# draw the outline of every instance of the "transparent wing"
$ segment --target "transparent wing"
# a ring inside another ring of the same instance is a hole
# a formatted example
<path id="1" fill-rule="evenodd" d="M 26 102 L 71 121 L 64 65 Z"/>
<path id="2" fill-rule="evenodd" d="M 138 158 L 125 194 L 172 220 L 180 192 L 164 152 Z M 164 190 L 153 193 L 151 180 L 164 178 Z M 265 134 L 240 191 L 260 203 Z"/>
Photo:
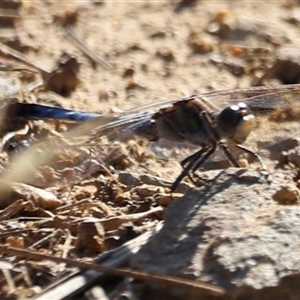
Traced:
<path id="1" fill-rule="evenodd" d="M 158 102 L 153 105 L 144 107 L 138 110 L 131 110 L 117 116 L 113 115 L 104 118 L 100 117 L 87 121 L 78 128 L 69 134 L 69 136 L 75 136 L 86 135 L 93 139 L 103 134 L 101 133 L 111 134 L 110 130 L 119 134 L 128 130 L 133 133 L 138 129 L 142 127 L 146 127 L 154 114 L 164 107 L 170 106 L 177 102 L 196 98 L 209 100 L 218 110 L 222 110 L 226 106 L 234 104 L 238 102 L 245 102 L 250 108 L 258 119 L 262 118 L 266 118 L 274 123 L 282 123 L 292 121 L 288 118 L 297 118 L 300 108 L 300 85 L 285 85 L 287 86 L 265 87 L 258 87 L 241 90 L 230 90 L 206 93 L 190 96 L 169 101 Z"/>
<path id="2" fill-rule="evenodd" d="M 278 159 L 281 148 L 276 151 L 275 145 L 291 137 L 294 137 L 300 134 L 299 126 L 300 98 L 300 85 L 285 85 L 287 86 L 265 87 L 258 87 L 241 90 L 230 90 L 199 94 L 170 101 L 160 102 L 136 112 L 131 111 L 119 116 L 111 122 L 99 126 L 94 126 L 97 135 L 102 137 L 102 133 L 108 128 L 117 130 L 113 133 L 119 135 L 119 139 L 130 136 L 138 129 L 148 124 L 153 114 L 163 107 L 169 106 L 180 101 L 187 101 L 193 98 L 205 99 L 209 101 L 220 110 L 229 105 L 235 104 L 239 102 L 245 102 L 250 108 L 256 117 L 257 121 L 256 127 L 247 139 L 245 145 L 268 159 Z M 197 147 L 185 143 L 179 144 L 163 139 L 157 143 L 152 143 L 151 148 L 157 156 L 166 159 L 171 159 L 180 160 L 197 151 Z M 220 160 L 224 158 L 221 153 L 217 153 L 215 159 Z"/>

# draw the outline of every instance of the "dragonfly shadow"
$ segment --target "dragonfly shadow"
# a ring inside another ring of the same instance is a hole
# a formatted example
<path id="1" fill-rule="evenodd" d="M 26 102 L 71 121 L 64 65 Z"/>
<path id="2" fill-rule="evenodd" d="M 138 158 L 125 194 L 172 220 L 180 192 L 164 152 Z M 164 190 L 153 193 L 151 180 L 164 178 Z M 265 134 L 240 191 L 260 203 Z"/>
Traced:
<path id="1" fill-rule="evenodd" d="M 184 197 L 185 201 L 181 200 L 182 206 L 179 207 L 177 212 L 172 212 L 172 214 L 180 214 L 181 226 L 185 227 L 189 224 L 194 217 L 198 214 L 200 210 L 211 202 L 215 196 L 222 193 L 233 185 L 241 185 L 241 188 L 245 187 L 246 188 L 253 183 L 258 180 L 254 178 L 253 181 L 249 179 L 251 177 L 244 177 L 247 179 L 243 180 L 245 173 L 250 170 L 246 168 L 241 169 L 233 168 L 229 168 L 220 171 L 217 175 L 214 175 L 207 185 L 200 187 L 196 187 L 192 188 L 186 193 Z M 175 224 L 170 224 L 166 223 L 166 226 L 174 227 L 178 226 Z M 187 202 L 194 202 L 190 206 Z M 166 213 L 168 214 L 169 208 Z M 175 204 L 178 206 L 178 203 Z"/>
<path id="2" fill-rule="evenodd" d="M 184 273 L 191 278 L 195 275 L 190 273 L 191 266 L 195 260 L 200 259 L 199 254 L 207 244 L 209 235 L 217 235 L 221 228 L 215 227 L 215 223 L 218 218 L 215 214 L 219 210 L 222 215 L 225 215 L 223 210 L 228 208 L 228 203 L 232 200 L 229 195 L 236 195 L 236 189 L 245 189 L 245 191 L 253 184 L 257 183 L 259 177 L 259 173 L 252 174 L 251 171 L 247 174 L 248 169 L 229 168 L 221 171 L 218 175 L 213 178 L 210 186 L 190 189 L 184 197 L 172 203 L 165 212 L 165 221 L 163 227 L 160 232 L 151 237 L 147 244 L 144 245 L 135 261 L 140 266 L 146 264 L 150 271 L 157 272 L 168 272 L 175 276 L 180 276 Z M 229 190 L 233 185 L 237 186 L 230 193 Z M 205 265 L 207 261 L 202 261 L 201 264 Z"/>
<path id="3" fill-rule="evenodd" d="M 227 189 L 232 185 L 235 184 L 239 184 L 238 180 L 240 175 L 241 176 L 249 170 L 245 168 L 241 169 L 232 168 L 228 169 L 229 168 L 221 170 L 217 175 L 216 174 L 213 178 L 209 180 L 207 185 L 203 187 L 203 194 L 206 196 L 204 197 L 207 201 L 211 198 Z"/>

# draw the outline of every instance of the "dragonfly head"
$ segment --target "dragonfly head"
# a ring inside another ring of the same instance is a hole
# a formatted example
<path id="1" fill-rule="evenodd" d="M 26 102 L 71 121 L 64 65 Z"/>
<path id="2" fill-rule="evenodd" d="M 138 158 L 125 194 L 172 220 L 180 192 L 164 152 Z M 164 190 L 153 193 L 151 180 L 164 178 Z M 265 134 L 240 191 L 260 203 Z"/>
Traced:
<path id="1" fill-rule="evenodd" d="M 243 143 L 251 132 L 255 125 L 255 118 L 246 104 L 241 102 L 236 105 L 229 106 L 224 109 L 220 113 L 217 118 L 217 129 L 219 134 L 222 139 L 230 138 L 239 144 Z"/>

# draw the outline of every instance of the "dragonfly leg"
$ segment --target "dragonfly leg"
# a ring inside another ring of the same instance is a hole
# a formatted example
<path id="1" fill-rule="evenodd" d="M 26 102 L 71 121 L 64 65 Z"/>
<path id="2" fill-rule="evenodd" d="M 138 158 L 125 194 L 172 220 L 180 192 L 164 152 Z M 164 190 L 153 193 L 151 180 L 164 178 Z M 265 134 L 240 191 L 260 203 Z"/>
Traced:
<path id="1" fill-rule="evenodd" d="M 180 163 L 183 169 L 184 168 L 185 168 L 187 164 L 191 162 L 192 161 L 198 160 L 200 155 L 204 155 L 202 154 L 204 153 L 208 150 L 207 146 L 205 146 L 201 148 L 202 149 L 189 156 L 180 162 Z"/>
<path id="2" fill-rule="evenodd" d="M 239 163 L 238 162 L 233 156 L 225 144 L 221 142 L 221 139 L 217 132 L 213 126 L 212 120 L 210 120 L 208 112 L 204 112 L 201 114 L 203 121 L 206 130 L 214 140 L 221 148 L 229 161 L 231 162 L 234 167 L 240 167 Z"/>
<path id="3" fill-rule="evenodd" d="M 194 176 L 188 175 L 192 182 L 196 185 L 197 181 L 193 178 L 197 178 L 198 182 L 200 180 L 203 184 L 208 185 L 210 181 L 211 180 L 206 180 L 197 175 L 196 172 L 202 165 L 215 151 L 217 144 L 215 143 L 213 143 L 210 149 L 201 157 L 198 160 L 194 165 L 192 169 L 191 174 Z"/>
<path id="4" fill-rule="evenodd" d="M 250 154 L 254 156 L 258 161 L 263 169 L 263 170 L 267 170 L 267 168 L 262 159 L 258 154 L 254 152 L 250 149 L 242 145 L 238 144 L 237 147 L 245 151 L 245 152 Z"/>
<path id="5" fill-rule="evenodd" d="M 223 151 L 227 158 L 232 164 L 233 166 L 239 168 L 237 167 L 241 167 L 237 160 L 235 159 L 231 153 L 226 145 L 227 144 L 225 144 L 221 142 L 219 142 L 219 145 Z"/>
<path id="6" fill-rule="evenodd" d="M 217 132 L 214 128 L 212 122 L 212 120 L 210 120 L 209 115 L 207 112 L 203 112 L 202 115 L 203 122 L 205 126 L 207 132 L 211 134 L 210 135 L 214 140 L 216 144 L 217 142 L 225 154 L 228 160 L 236 167 L 240 167 L 239 163 L 237 161 L 230 152 L 226 145 L 225 144 L 221 142 L 221 139 Z"/>
<path id="7" fill-rule="evenodd" d="M 201 156 L 200 156 L 195 160 L 194 161 L 194 165 L 192 171 L 187 174 L 187 176 L 195 186 L 199 181 L 205 185 L 209 184 L 208 183 L 207 180 L 204 179 L 196 174 L 195 171 L 200 168 L 200 167 L 206 160 L 215 150 L 214 149 L 212 153 L 210 153 L 211 149 L 210 150 L 207 146 L 206 149 L 206 154 L 204 151 Z"/>
<path id="8" fill-rule="evenodd" d="M 181 173 L 176 179 L 173 183 L 171 187 L 171 192 L 174 192 L 175 190 L 178 186 L 181 181 L 182 181 L 184 177 L 189 176 L 189 178 L 191 178 L 192 182 L 194 182 L 193 180 L 189 175 L 190 170 L 192 169 L 195 164 L 203 155 L 203 154 L 209 150 L 209 148 L 208 146 L 204 146 L 203 148 L 185 159 L 181 162 L 182 168 L 183 166 L 183 170 Z"/>
<path id="9" fill-rule="evenodd" d="M 209 150 L 201 157 L 198 160 L 194 165 L 192 169 L 192 173 L 194 176 L 194 174 L 209 157 L 215 152 L 217 144 L 215 143 L 213 143 Z"/>

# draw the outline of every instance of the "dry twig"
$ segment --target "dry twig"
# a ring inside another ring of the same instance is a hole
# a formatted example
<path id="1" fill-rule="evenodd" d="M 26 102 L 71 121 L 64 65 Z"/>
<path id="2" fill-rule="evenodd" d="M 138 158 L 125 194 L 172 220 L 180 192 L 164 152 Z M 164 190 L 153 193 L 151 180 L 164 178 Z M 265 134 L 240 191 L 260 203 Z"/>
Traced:
<path id="1" fill-rule="evenodd" d="M 165 275 L 147 273 L 142 271 L 137 271 L 126 269 L 120 269 L 97 264 L 93 263 L 81 262 L 81 261 L 64 258 L 56 257 L 54 256 L 16 248 L 8 247 L 4 245 L 0 245 L 0 252 L 8 254 L 13 255 L 24 257 L 29 259 L 44 260 L 49 260 L 54 261 L 58 263 L 64 263 L 69 266 L 87 270 L 94 270 L 100 272 L 106 273 L 111 275 L 125 277 L 129 277 L 145 281 L 150 283 L 154 283 L 163 284 L 167 286 L 173 286 L 185 288 L 190 289 L 199 289 L 204 291 L 208 294 L 219 296 L 224 295 L 224 290 L 216 286 L 205 283 L 179 278 L 177 278 Z"/>

